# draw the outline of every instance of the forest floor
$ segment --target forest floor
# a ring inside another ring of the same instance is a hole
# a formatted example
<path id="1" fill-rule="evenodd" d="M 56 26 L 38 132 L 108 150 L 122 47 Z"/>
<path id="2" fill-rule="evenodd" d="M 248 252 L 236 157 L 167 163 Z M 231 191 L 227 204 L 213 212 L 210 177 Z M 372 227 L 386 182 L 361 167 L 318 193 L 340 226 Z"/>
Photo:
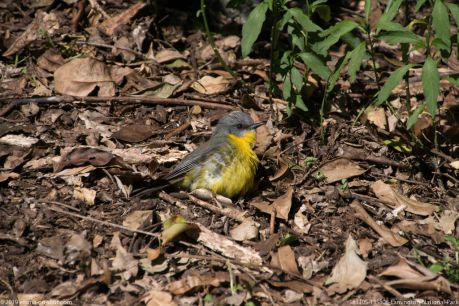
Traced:
<path id="1" fill-rule="evenodd" d="M 356 110 L 364 106 L 374 86 L 368 73 L 359 74 L 355 85 L 340 79 L 322 123 L 317 118 L 323 84 L 311 86 L 308 105 L 312 112 L 286 115 L 287 101 L 277 98 L 270 101 L 268 92 L 269 58 L 268 43 L 260 40 L 250 58 L 240 58 L 240 24 L 233 30 L 236 18 L 215 14 L 212 21 L 220 26 L 214 40 L 223 57 L 239 77 L 235 78 L 220 66 L 208 41 L 198 29 L 197 7 L 156 9 L 140 2 L 112 1 L 104 6 L 101 2 L 10 1 L 0 3 L 0 53 L 0 227 L 0 305 L 29 301 L 81 305 L 366 305 L 459 303 L 459 215 L 457 123 L 445 119 L 436 126 L 439 142 L 436 148 L 432 142 L 432 123 L 421 119 L 414 129 L 424 146 L 410 146 L 410 135 L 398 128 L 391 113 L 383 108 L 372 109 L 356 121 Z M 217 121 L 230 110 L 241 110 L 266 123 L 257 130 L 256 152 L 261 160 L 254 190 L 231 204 L 203 198 L 170 187 L 146 198 L 137 197 L 134 191 L 148 186 L 209 137 Z M 443 110 L 458 112 L 458 89 L 442 83 L 441 98 Z M 390 99 L 393 107 L 403 113 L 402 90 Z M 338 48 L 329 64 L 334 65 L 344 50 Z M 422 93 L 413 90 L 414 97 L 422 98 Z"/>

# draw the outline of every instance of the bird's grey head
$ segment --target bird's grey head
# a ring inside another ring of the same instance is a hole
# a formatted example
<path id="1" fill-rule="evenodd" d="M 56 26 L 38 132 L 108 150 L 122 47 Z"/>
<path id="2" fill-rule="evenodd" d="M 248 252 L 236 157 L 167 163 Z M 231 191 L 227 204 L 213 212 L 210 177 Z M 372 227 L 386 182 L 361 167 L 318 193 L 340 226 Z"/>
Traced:
<path id="1" fill-rule="evenodd" d="M 214 134 L 233 134 L 239 137 L 243 136 L 245 134 L 250 131 L 254 131 L 258 127 L 265 123 L 259 122 L 255 123 L 249 115 L 243 112 L 238 111 L 234 111 L 224 116 L 222 119 L 220 119 L 216 127 Z"/>

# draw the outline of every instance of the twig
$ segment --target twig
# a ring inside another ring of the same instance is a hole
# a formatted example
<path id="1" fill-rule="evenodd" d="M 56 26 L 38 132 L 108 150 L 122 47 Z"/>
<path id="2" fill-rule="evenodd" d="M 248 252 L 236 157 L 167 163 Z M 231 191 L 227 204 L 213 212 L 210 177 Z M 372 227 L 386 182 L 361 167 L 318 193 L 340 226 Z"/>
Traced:
<path id="1" fill-rule="evenodd" d="M 228 207 L 224 208 L 220 208 L 205 201 L 199 199 L 190 194 L 182 193 L 185 195 L 195 204 L 220 215 L 223 215 L 235 220 L 242 222 L 246 221 L 247 219 L 251 219 L 250 217 L 246 217 L 246 212 L 234 208 Z M 159 193 L 159 197 L 166 201 L 179 207 L 180 208 L 184 208 L 188 207 L 180 201 L 180 200 L 164 192 Z"/>
<path id="2" fill-rule="evenodd" d="M 349 192 L 349 194 L 350 198 L 357 199 L 357 200 L 366 201 L 371 203 L 386 211 L 390 211 L 390 207 L 394 206 L 393 205 L 393 204 L 387 201 L 378 199 L 376 198 L 365 195 L 360 194 L 353 192 Z"/>
<path id="3" fill-rule="evenodd" d="M 427 183 L 415 181 L 413 180 L 404 179 L 397 177 L 383 174 L 377 173 L 373 173 L 370 175 L 375 176 L 386 178 L 397 180 L 403 182 L 409 183 L 417 185 L 421 185 L 423 186 L 430 187 L 431 185 Z"/>
<path id="4" fill-rule="evenodd" d="M 161 98 L 141 96 L 97 97 L 87 97 L 65 96 L 53 96 L 49 97 L 40 97 L 16 99 L 10 98 L 0 98 L 0 102 L 14 100 L 0 111 L 0 117 L 4 116 L 17 106 L 19 105 L 31 103 L 43 104 L 58 103 L 73 103 L 78 102 L 90 104 L 96 104 L 110 102 L 117 102 L 129 104 L 151 104 L 155 105 L 159 104 L 172 105 L 178 105 L 191 106 L 198 105 L 205 108 L 218 109 L 234 110 L 236 106 L 215 103 L 183 99 L 179 98 Z"/>
<path id="5" fill-rule="evenodd" d="M 147 58 L 145 56 L 145 55 L 132 49 L 105 44 L 99 43 L 90 42 L 82 41 L 75 41 L 76 44 L 84 45 L 88 45 L 98 47 L 112 49 L 117 49 L 129 52 L 134 54 L 138 56 L 143 59 Z"/>
<path id="6" fill-rule="evenodd" d="M 15 293 L 11 285 L 6 281 L 1 278 L 0 279 L 0 283 L 2 283 L 10 292 L 12 296 L 15 296 Z M 14 300 L 17 300 L 15 297 Z"/>
<path id="7" fill-rule="evenodd" d="M 89 0 L 90 4 L 94 10 L 95 10 L 102 14 L 105 19 L 110 19 L 110 17 L 98 3 L 96 0 Z"/>
<path id="8" fill-rule="evenodd" d="M 78 29 L 78 24 L 82 17 L 84 12 L 85 4 L 85 0 L 80 0 L 75 4 L 75 9 L 76 7 L 77 11 L 74 15 L 71 21 L 71 27 L 73 32 L 76 33 Z"/>
<path id="9" fill-rule="evenodd" d="M 56 201 L 48 200 L 40 200 L 40 202 L 45 203 L 57 205 L 73 210 L 77 212 L 81 212 L 80 211 L 79 209 L 67 204 Z M 105 170 L 104 168 L 103 170 Z"/>
<path id="10" fill-rule="evenodd" d="M 163 137 L 167 140 L 176 135 L 182 132 L 188 128 L 191 124 L 191 123 L 188 119 L 186 122 L 170 132 Z"/>
<path id="11" fill-rule="evenodd" d="M 132 232 L 146 235 L 158 238 L 160 234 L 143 231 L 142 230 L 132 229 L 124 226 L 109 222 L 101 220 L 96 219 L 88 216 L 84 216 L 79 214 L 74 213 L 61 210 L 56 208 L 43 205 L 39 205 L 42 207 L 49 210 L 67 215 L 93 222 L 120 229 Z M 41 202 L 45 202 L 46 204 L 46 201 L 39 201 Z M 43 203 L 38 203 L 41 204 Z"/>
<path id="12" fill-rule="evenodd" d="M 377 277 L 372 275 L 368 275 L 368 279 L 369 279 L 377 283 L 381 286 L 387 291 L 400 300 L 405 300 L 404 296 L 398 291 L 391 286 L 385 283 Z"/>

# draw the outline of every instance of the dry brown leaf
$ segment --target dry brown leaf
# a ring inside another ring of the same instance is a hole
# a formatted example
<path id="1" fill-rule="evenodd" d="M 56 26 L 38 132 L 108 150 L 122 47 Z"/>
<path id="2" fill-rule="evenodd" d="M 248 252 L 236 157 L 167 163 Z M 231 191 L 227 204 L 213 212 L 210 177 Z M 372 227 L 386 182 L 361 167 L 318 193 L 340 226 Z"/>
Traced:
<path id="1" fill-rule="evenodd" d="M 60 66 L 64 64 L 64 59 L 60 53 L 54 49 L 47 49 L 37 60 L 37 65 L 41 68 L 49 72 L 53 72 L 59 68 Z"/>
<path id="2" fill-rule="evenodd" d="M 93 239 L 93 240 L 92 244 L 94 248 L 97 248 L 102 242 L 104 238 L 102 235 L 96 234 Z"/>
<path id="3" fill-rule="evenodd" d="M 345 179 L 356 176 L 358 176 L 365 172 L 365 169 L 362 168 L 357 164 L 346 158 L 339 158 L 332 161 L 327 162 L 320 167 L 320 173 L 324 175 L 328 184 Z"/>
<path id="4" fill-rule="evenodd" d="M 280 247 L 276 253 L 272 256 L 272 260 L 271 264 L 276 267 L 280 268 L 283 271 L 294 274 L 299 274 L 298 266 L 297 265 L 294 252 L 293 251 L 289 245 L 285 245 L 285 246 Z"/>
<path id="5" fill-rule="evenodd" d="M 308 234 L 310 229 L 312 225 L 309 221 L 307 217 L 304 213 L 307 209 L 306 205 L 302 205 L 299 210 L 295 213 L 293 221 L 293 228 L 300 233 L 304 234 L 304 235 Z"/>
<path id="6" fill-rule="evenodd" d="M 372 190 L 378 198 L 392 204 L 392 208 L 397 208 L 401 206 L 405 206 L 407 211 L 419 215 L 424 216 L 428 216 L 438 209 L 438 206 L 414 200 L 397 193 L 391 186 L 387 184 L 380 180 L 378 180 L 370 186 Z"/>
<path id="7" fill-rule="evenodd" d="M 178 51 L 174 49 L 164 49 L 155 54 L 154 58 L 159 64 L 167 62 L 177 59 L 185 59 L 185 56 L 181 53 Z"/>
<path id="8" fill-rule="evenodd" d="M 383 130 L 386 128 L 387 122 L 384 108 L 380 107 L 376 108 L 369 108 L 365 111 L 366 119 L 371 123 Z"/>
<path id="9" fill-rule="evenodd" d="M 240 45 L 240 39 L 238 36 L 234 35 L 229 35 L 231 36 L 228 36 L 216 41 L 216 45 L 224 49 L 233 49 Z"/>
<path id="10" fill-rule="evenodd" d="M 251 219 L 245 219 L 242 223 L 230 230 L 230 234 L 233 239 L 237 241 L 241 241 L 255 239 L 258 235 L 258 230 L 259 224 L 258 224 Z"/>
<path id="11" fill-rule="evenodd" d="M 366 238 L 359 240 L 359 249 L 360 253 L 364 259 L 366 259 L 368 258 L 368 254 L 372 249 L 372 244 L 370 239 Z"/>
<path id="12" fill-rule="evenodd" d="M 449 235 L 450 233 L 451 235 L 455 228 L 455 225 L 456 221 L 459 217 L 459 213 L 455 211 L 450 210 L 447 210 L 443 211 L 439 219 L 439 222 L 435 224 L 435 227 L 440 230 Z"/>
<path id="13" fill-rule="evenodd" d="M 60 299 L 64 299 L 68 297 L 72 296 L 81 288 L 74 282 L 76 281 L 70 280 L 72 281 L 67 281 L 60 284 L 53 288 L 51 292 L 48 294 L 52 297 L 55 297 Z"/>
<path id="14" fill-rule="evenodd" d="M 45 296 L 44 294 L 34 293 L 25 293 L 23 294 L 17 294 L 18 304 L 21 305 L 28 305 L 41 304 L 37 302 L 39 302 L 45 300 Z"/>
<path id="15" fill-rule="evenodd" d="M 97 89 L 97 96 L 110 97 L 115 95 L 115 85 L 111 77 L 109 69 L 105 63 L 91 58 L 76 58 L 58 68 L 54 73 L 55 87 L 56 91 L 62 94 L 85 97 Z"/>
<path id="16" fill-rule="evenodd" d="M 174 295 L 179 295 L 183 294 L 196 287 L 204 286 L 208 286 L 210 285 L 215 287 L 219 286 L 223 282 L 229 281 L 230 277 L 228 272 L 217 272 L 215 273 L 211 273 L 192 276 L 187 276 L 177 281 L 171 283 L 167 286 L 167 290 L 171 291 Z"/>
<path id="17" fill-rule="evenodd" d="M 69 177 L 91 172 L 98 168 L 91 165 L 86 165 L 88 166 L 83 166 L 67 169 L 65 169 L 59 172 L 55 173 L 51 173 L 46 175 L 48 177 Z"/>
<path id="18" fill-rule="evenodd" d="M 178 305 L 173 299 L 171 294 L 165 291 L 163 291 L 159 289 L 153 288 L 155 289 L 150 289 L 144 296 L 142 299 L 143 302 L 145 302 L 146 306 L 176 306 Z"/>
<path id="19" fill-rule="evenodd" d="M 282 219 L 287 220 L 288 220 L 288 216 L 291 208 L 292 202 L 293 190 L 294 189 L 290 186 L 285 194 L 276 199 L 271 206 L 276 212 L 276 216 L 277 216 Z"/>
<path id="20" fill-rule="evenodd" d="M 64 245 L 63 241 L 60 236 L 56 235 L 55 236 L 47 237 L 40 240 L 37 245 L 36 251 L 40 254 L 44 255 L 51 258 L 59 260 L 63 260 L 64 256 Z"/>
<path id="21" fill-rule="evenodd" d="M 406 259 L 402 258 L 401 257 L 397 264 L 396 264 L 389 267 L 379 274 L 379 276 L 392 276 L 403 279 L 415 279 L 423 276 L 423 274 L 418 271 L 414 269 L 408 264 Z"/>
<path id="22" fill-rule="evenodd" d="M 129 215 L 127 215 L 124 221 L 123 222 L 123 226 L 124 226 L 133 230 L 136 230 L 140 228 L 148 218 L 150 218 L 152 213 L 151 210 L 139 210 L 131 212 Z"/>
<path id="23" fill-rule="evenodd" d="M 348 290 L 358 288 L 366 277 L 367 263 L 358 256 L 359 252 L 357 244 L 350 234 L 345 245 L 345 254 L 340 259 L 332 271 L 332 273 L 325 283 L 327 285 L 334 284 L 327 290 L 332 294 L 336 292 L 343 293 Z"/>
<path id="24" fill-rule="evenodd" d="M 350 205 L 351 208 L 353 208 L 356 214 L 356 217 L 363 221 L 367 224 L 375 231 L 386 241 L 390 244 L 395 247 L 400 246 L 408 242 L 408 240 L 393 232 L 384 226 L 377 223 L 366 211 L 361 204 L 357 201 L 353 201 Z"/>
<path id="25" fill-rule="evenodd" d="M 257 137 L 255 147 L 255 152 L 259 155 L 263 155 L 269 147 L 270 146 L 273 139 L 273 135 L 270 132 L 267 126 L 267 124 L 261 126 L 256 129 Z M 250 113 L 251 118 L 256 122 L 260 122 L 261 121 L 256 111 L 252 109 Z"/>
<path id="26" fill-rule="evenodd" d="M 60 25 L 57 17 L 54 12 L 47 13 L 39 10 L 36 14 L 35 19 L 30 23 L 26 29 L 3 54 L 3 56 L 10 56 L 18 52 L 33 42 L 37 40 L 42 38 L 43 33 L 49 37 L 52 37 L 55 32 L 59 29 Z"/>
<path id="27" fill-rule="evenodd" d="M 91 243 L 86 240 L 83 234 L 79 234 L 75 233 L 70 238 L 65 245 L 65 252 L 69 261 L 75 260 L 73 259 L 80 255 L 78 254 L 83 254 L 83 256 L 89 256 L 92 248 Z"/>
<path id="28" fill-rule="evenodd" d="M 116 255 L 112 262 L 111 270 L 118 272 L 122 272 L 121 275 L 124 280 L 128 280 L 132 277 L 135 277 L 138 273 L 138 260 L 134 259 L 133 254 L 128 252 L 120 243 L 116 249 Z"/>
<path id="29" fill-rule="evenodd" d="M 452 167 L 457 170 L 459 170 L 459 160 L 455 160 L 457 161 L 454 161 L 450 163 L 451 167 Z"/>
<path id="30" fill-rule="evenodd" d="M 279 158 L 279 163 L 280 167 L 279 167 L 274 175 L 269 177 L 269 179 L 271 182 L 275 181 L 284 176 L 284 175 L 289 169 L 289 167 L 287 163 L 281 158 L 280 160 Z"/>
<path id="31" fill-rule="evenodd" d="M 133 5 L 119 14 L 108 19 L 101 23 L 97 28 L 110 37 L 114 35 L 122 26 L 130 22 L 131 19 L 136 15 L 138 11 L 142 9 L 146 4 L 142 2 L 138 2 Z"/>
<path id="32" fill-rule="evenodd" d="M 161 254 L 161 248 L 151 249 L 153 248 L 147 248 L 146 251 L 147 255 L 147 259 L 151 261 L 153 261 L 157 259 Z"/>
<path id="33" fill-rule="evenodd" d="M 39 110 L 40 110 L 39 106 L 35 103 L 28 103 L 30 104 L 21 105 L 21 107 L 20 108 L 22 113 L 27 117 L 32 117 L 38 114 Z"/>
<path id="34" fill-rule="evenodd" d="M 88 205 L 92 207 L 95 203 L 96 191 L 91 189 L 78 187 L 76 187 L 74 188 L 73 197 L 74 199 L 82 201 Z"/>
<path id="35" fill-rule="evenodd" d="M 21 176 L 17 173 L 13 172 L 8 172 L 0 171 L 0 183 L 5 181 L 11 178 L 14 179 L 19 177 Z"/>
<path id="36" fill-rule="evenodd" d="M 132 142 L 134 143 L 143 141 L 154 135 L 155 128 L 149 125 L 139 124 L 131 124 L 133 125 L 124 126 L 118 131 L 112 134 L 112 137 L 116 139 L 128 142 Z"/>
<path id="37" fill-rule="evenodd" d="M 310 285 L 304 282 L 300 281 L 269 281 L 269 284 L 276 287 L 283 287 L 288 288 L 297 292 L 304 293 L 310 293 L 313 291 L 313 287 Z"/>
<path id="38" fill-rule="evenodd" d="M 403 232 L 412 233 L 425 236 L 430 237 L 434 242 L 439 243 L 443 241 L 444 233 L 436 229 L 437 223 L 432 216 L 431 216 L 423 220 L 409 221 L 411 220 L 403 220 L 395 225 L 397 227 Z"/>
<path id="39" fill-rule="evenodd" d="M 86 148 L 78 148 L 74 149 L 69 153 L 64 155 L 59 163 L 55 165 L 54 170 L 56 172 L 61 170 L 70 165 L 75 166 L 79 166 L 85 164 L 90 164 L 94 166 L 104 166 L 111 162 L 115 157 L 112 153 L 102 150 L 94 148 Z"/>
<path id="40" fill-rule="evenodd" d="M 383 276 L 397 277 L 399 279 L 386 282 L 387 285 L 394 287 L 405 288 L 419 290 L 427 290 L 440 291 L 450 295 L 452 294 L 450 282 L 445 278 L 434 273 L 427 268 L 409 261 L 401 257 L 398 263 L 388 268 L 378 275 Z"/>
<path id="41" fill-rule="evenodd" d="M 14 134 L 10 134 L 4 136 L 0 138 L 0 143 L 8 145 L 17 146 L 25 148 L 29 148 L 30 147 L 39 141 L 39 139 L 32 137 L 25 136 L 20 134 L 18 135 Z"/>
<path id="42" fill-rule="evenodd" d="M 208 76 L 208 75 L 203 77 L 197 81 L 191 84 L 191 87 L 198 92 L 203 94 L 210 95 L 219 93 L 223 92 L 229 87 L 230 81 L 227 79 L 221 76 L 216 77 Z"/>

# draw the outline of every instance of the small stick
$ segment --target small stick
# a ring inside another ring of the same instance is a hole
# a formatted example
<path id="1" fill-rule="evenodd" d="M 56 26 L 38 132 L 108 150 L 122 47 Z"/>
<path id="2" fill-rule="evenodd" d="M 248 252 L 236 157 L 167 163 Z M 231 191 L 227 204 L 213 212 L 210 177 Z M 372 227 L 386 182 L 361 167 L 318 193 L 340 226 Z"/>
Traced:
<path id="1" fill-rule="evenodd" d="M 377 277 L 372 275 L 368 275 L 368 279 L 369 279 L 377 283 L 390 293 L 397 298 L 401 300 L 405 300 L 404 296 L 398 291 L 391 286 L 385 283 Z"/>
<path id="2" fill-rule="evenodd" d="M 177 98 L 162 98 L 142 96 L 129 96 L 107 97 L 87 97 L 65 96 L 52 96 L 50 97 L 41 97 L 16 99 L 10 98 L 0 98 L 0 102 L 13 100 L 13 101 L 0 111 L 0 117 L 4 116 L 17 106 L 19 105 L 31 103 L 43 104 L 54 103 L 73 103 L 78 102 L 90 104 L 96 104 L 110 102 L 117 102 L 129 104 L 153 104 L 178 105 L 191 106 L 198 105 L 205 108 L 218 109 L 234 110 L 235 106 L 223 104 Z"/>
<path id="3" fill-rule="evenodd" d="M 160 234 L 143 231 L 142 230 L 132 229 L 124 226 L 109 222 L 101 220 L 96 219 L 88 216 L 84 216 L 79 214 L 74 213 L 65 211 L 52 207 L 41 205 L 40 206 L 50 210 L 56 212 L 68 215 L 85 220 L 93 222 L 120 229 L 132 232 L 146 235 L 158 238 Z"/>
<path id="4" fill-rule="evenodd" d="M 188 128 L 191 124 L 192 123 L 188 120 L 183 124 L 181 125 L 177 128 L 173 130 L 164 136 L 165 139 L 167 140 L 176 135 L 179 134 Z"/>

